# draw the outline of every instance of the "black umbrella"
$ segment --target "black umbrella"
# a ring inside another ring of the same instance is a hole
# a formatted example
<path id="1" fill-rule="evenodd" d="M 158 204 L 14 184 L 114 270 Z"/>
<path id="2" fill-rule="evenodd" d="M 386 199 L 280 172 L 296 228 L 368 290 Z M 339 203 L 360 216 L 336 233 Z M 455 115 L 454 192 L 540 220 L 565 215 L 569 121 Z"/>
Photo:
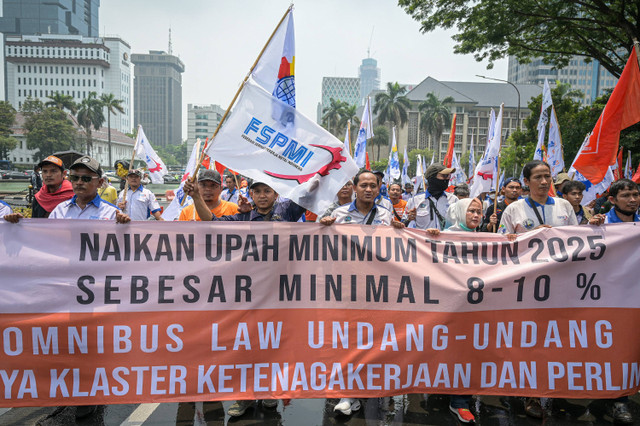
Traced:
<path id="1" fill-rule="evenodd" d="M 86 154 L 78 152 L 73 150 L 63 151 L 52 154 L 62 160 L 65 167 L 67 169 L 72 165 L 74 161 L 81 157 L 85 156 Z"/>

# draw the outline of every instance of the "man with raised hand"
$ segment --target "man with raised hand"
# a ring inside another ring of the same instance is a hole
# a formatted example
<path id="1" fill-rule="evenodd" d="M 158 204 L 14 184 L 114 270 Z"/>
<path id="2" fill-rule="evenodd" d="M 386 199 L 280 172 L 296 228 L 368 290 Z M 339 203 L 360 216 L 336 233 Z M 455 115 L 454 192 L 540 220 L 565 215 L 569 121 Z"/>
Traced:
<path id="1" fill-rule="evenodd" d="M 204 221 L 210 220 L 231 221 L 264 221 L 287 222 L 297 222 L 307 210 L 290 200 L 277 202 L 278 193 L 268 185 L 262 182 L 253 182 L 249 189 L 254 206 L 244 196 L 239 195 L 238 213 L 230 215 L 225 215 L 218 217 L 212 213 L 202 196 L 199 185 L 187 179 L 183 187 L 185 193 L 193 198 L 195 208 L 199 217 Z M 227 409 L 227 414 L 232 417 L 242 416 L 255 402 L 255 400 L 237 400 Z M 261 400 L 263 406 L 267 408 L 273 408 L 277 406 L 278 400 L 271 399 L 269 400 Z"/>
<path id="2" fill-rule="evenodd" d="M 198 191 L 203 201 L 214 216 L 220 217 L 226 215 L 233 215 L 238 213 L 238 207 L 235 203 L 227 201 L 221 199 L 221 194 L 222 190 L 220 173 L 214 170 L 205 170 L 200 173 L 197 180 Z M 178 221 L 202 221 L 196 211 L 195 205 L 191 204 L 182 210 L 179 217 Z"/>
<path id="3" fill-rule="evenodd" d="M 427 169 L 425 173 L 426 183 L 426 191 L 413 197 L 408 201 L 403 218 L 403 223 L 411 228 L 425 229 L 432 228 L 444 231 L 446 214 L 450 205 L 458 201 L 457 197 L 450 193 L 444 192 L 448 187 L 451 173 L 455 172 L 455 168 L 447 168 L 441 164 L 432 164 Z"/>
<path id="4" fill-rule="evenodd" d="M 151 216 L 160 221 L 164 220 L 161 216 L 162 210 L 153 192 L 143 186 L 141 182 L 143 175 L 142 171 L 138 169 L 133 169 L 128 171 L 127 180 L 127 186 L 119 193 L 117 206 L 123 211 L 127 213 L 132 220 L 147 220 Z"/>

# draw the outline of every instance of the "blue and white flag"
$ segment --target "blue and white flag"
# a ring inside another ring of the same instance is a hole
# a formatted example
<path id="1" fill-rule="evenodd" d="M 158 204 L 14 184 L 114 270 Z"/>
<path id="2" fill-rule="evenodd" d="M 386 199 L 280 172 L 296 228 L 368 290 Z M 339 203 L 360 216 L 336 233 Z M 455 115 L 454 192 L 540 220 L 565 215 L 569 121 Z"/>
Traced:
<path id="1" fill-rule="evenodd" d="M 454 150 L 452 158 L 452 168 L 455 168 L 455 172 L 452 173 L 450 177 L 449 184 L 451 186 L 455 186 L 461 184 L 466 183 L 467 177 L 459 161 L 457 153 Z"/>
<path id="2" fill-rule="evenodd" d="M 178 188 L 174 190 L 175 197 L 166 209 L 165 208 L 162 214 L 162 218 L 166 221 L 172 221 L 178 218 L 182 209 L 194 201 L 184 193 L 183 187 L 185 181 L 193 176 L 200 154 L 201 140 L 198 138 L 192 149 L 192 151 L 179 186 Z"/>
<path id="3" fill-rule="evenodd" d="M 390 181 L 400 178 L 401 174 L 399 162 L 399 158 L 397 148 L 396 134 L 395 125 L 392 129 L 392 145 L 389 157 L 388 166 L 388 173 Z"/>
<path id="4" fill-rule="evenodd" d="M 632 164 L 631 157 L 631 152 L 629 149 L 627 159 L 625 166 L 624 173 L 624 178 L 631 180 L 632 180 L 633 174 Z"/>
<path id="5" fill-rule="evenodd" d="M 414 188 L 415 188 L 415 192 L 413 193 L 418 193 L 420 188 L 424 186 L 423 184 L 424 180 L 424 159 L 419 153 L 417 156 L 416 172 Z"/>
<path id="6" fill-rule="evenodd" d="M 488 141 L 483 158 L 477 165 L 474 172 L 473 183 L 470 189 L 470 196 L 475 197 L 484 192 L 488 192 L 494 187 L 498 180 L 497 171 L 497 163 L 501 147 L 502 129 L 502 121 L 504 104 L 501 104 L 500 111 L 495 121 L 493 131 L 490 133 L 491 137 Z"/>
<path id="7" fill-rule="evenodd" d="M 549 135 L 547 151 L 547 161 L 550 167 L 552 177 L 555 178 L 558 174 L 562 172 L 565 167 L 563 156 L 562 140 L 556 115 L 554 107 L 552 105 L 549 129 Z"/>
<path id="8" fill-rule="evenodd" d="M 402 182 L 403 188 L 407 183 L 411 183 L 411 181 L 408 175 L 409 159 L 407 152 L 407 148 L 405 145 L 404 149 L 403 164 L 401 179 L 402 177 Z"/>
<path id="9" fill-rule="evenodd" d="M 370 99 L 368 96 L 366 101 L 357 138 L 354 149 L 354 156 L 353 158 L 356 164 L 360 168 L 366 167 L 366 158 L 367 140 L 371 139 L 374 136 L 372 120 L 370 109 Z"/>
<path id="10" fill-rule="evenodd" d="M 543 161 L 543 150 L 546 128 L 548 120 L 548 114 L 547 109 L 553 105 L 552 100 L 550 87 L 547 79 L 545 77 L 545 80 L 542 97 L 541 111 L 537 127 L 538 133 L 538 139 L 533 159 Z"/>
<path id="11" fill-rule="evenodd" d="M 590 134 L 588 134 L 582 144 L 568 172 L 568 173 L 572 180 L 580 181 L 585 185 L 585 189 L 583 192 L 583 198 L 580 205 L 586 206 L 600 195 L 604 193 L 615 180 L 612 167 L 609 167 L 602 181 L 595 185 L 591 182 L 575 169 L 573 165 L 580 155 L 584 147 L 589 141 Z"/>
<path id="12" fill-rule="evenodd" d="M 471 138 L 469 153 L 468 176 L 472 179 L 476 164 L 475 157 L 474 144 L 473 135 L 472 133 Z"/>

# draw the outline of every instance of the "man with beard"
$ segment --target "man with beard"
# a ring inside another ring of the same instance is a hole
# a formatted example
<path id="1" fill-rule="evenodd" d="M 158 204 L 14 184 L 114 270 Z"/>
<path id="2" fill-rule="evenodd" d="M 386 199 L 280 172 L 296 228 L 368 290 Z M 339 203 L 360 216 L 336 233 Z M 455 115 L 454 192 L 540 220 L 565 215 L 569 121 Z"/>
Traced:
<path id="1" fill-rule="evenodd" d="M 407 227 L 412 228 L 424 229 L 431 228 L 443 230 L 445 226 L 445 219 L 448 207 L 459 200 L 453 194 L 444 192 L 448 188 L 449 182 L 450 174 L 455 172 L 455 168 L 447 168 L 441 164 L 432 164 L 427 169 L 425 173 L 426 183 L 427 188 L 425 192 L 416 196 L 411 198 L 408 202 L 402 219 Z"/>

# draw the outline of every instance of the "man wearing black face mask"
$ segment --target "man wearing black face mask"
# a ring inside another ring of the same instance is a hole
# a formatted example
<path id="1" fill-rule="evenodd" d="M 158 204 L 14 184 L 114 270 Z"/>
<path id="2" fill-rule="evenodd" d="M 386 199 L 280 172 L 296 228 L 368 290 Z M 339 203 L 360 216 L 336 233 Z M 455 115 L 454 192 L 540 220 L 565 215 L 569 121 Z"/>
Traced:
<path id="1" fill-rule="evenodd" d="M 420 229 L 435 228 L 443 231 L 445 225 L 445 219 L 447 210 L 449 206 L 457 201 L 457 197 L 450 193 L 445 192 L 449 185 L 450 174 L 455 172 L 455 168 L 446 168 L 441 164 L 432 164 L 427 169 L 425 174 L 426 184 L 427 188 L 425 192 L 409 199 L 403 217 L 403 221 L 407 227 Z"/>

